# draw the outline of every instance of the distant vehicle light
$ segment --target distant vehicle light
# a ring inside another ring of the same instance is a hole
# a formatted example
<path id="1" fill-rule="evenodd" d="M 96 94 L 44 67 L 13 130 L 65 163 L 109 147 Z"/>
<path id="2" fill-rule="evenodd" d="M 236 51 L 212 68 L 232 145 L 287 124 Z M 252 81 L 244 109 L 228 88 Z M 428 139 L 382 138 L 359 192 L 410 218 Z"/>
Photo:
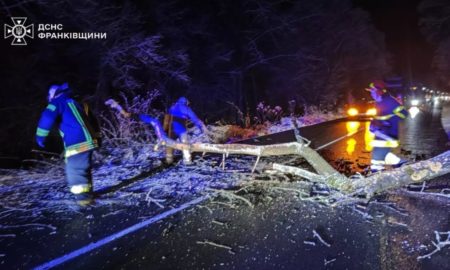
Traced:
<path id="1" fill-rule="evenodd" d="M 367 110 L 366 114 L 372 116 L 378 115 L 377 114 L 377 110 L 375 108 L 371 108 Z"/>
<path id="2" fill-rule="evenodd" d="M 419 107 L 414 106 L 412 107 L 411 107 L 408 111 L 412 119 L 414 119 L 420 111 L 418 108 Z"/>
<path id="3" fill-rule="evenodd" d="M 354 116 L 358 115 L 359 112 L 358 111 L 356 108 L 350 108 L 347 112 L 348 115 L 350 116 Z"/>
<path id="4" fill-rule="evenodd" d="M 411 105 L 414 106 L 418 106 L 420 102 L 418 99 L 414 99 L 412 100 L 411 101 Z"/>

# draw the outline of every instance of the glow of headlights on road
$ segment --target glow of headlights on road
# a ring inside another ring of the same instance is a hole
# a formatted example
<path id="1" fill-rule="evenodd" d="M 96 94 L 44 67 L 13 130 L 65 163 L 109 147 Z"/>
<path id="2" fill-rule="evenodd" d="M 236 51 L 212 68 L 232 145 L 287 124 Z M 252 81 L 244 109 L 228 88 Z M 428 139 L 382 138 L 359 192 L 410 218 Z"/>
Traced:
<path id="1" fill-rule="evenodd" d="M 374 134 L 370 132 L 370 122 L 366 122 L 365 127 L 364 139 L 365 145 L 365 150 L 368 151 L 372 151 L 373 147 L 371 142 L 374 140 L 375 136 Z"/>
<path id="2" fill-rule="evenodd" d="M 353 138 L 349 138 L 351 139 L 348 139 L 346 143 L 347 143 L 346 152 L 350 155 L 352 155 L 355 150 L 356 144 L 356 140 Z"/>
<path id="3" fill-rule="evenodd" d="M 418 108 L 419 107 L 414 106 L 412 107 L 408 110 L 410 115 L 412 119 L 414 119 L 420 111 Z"/>
<path id="4" fill-rule="evenodd" d="M 350 121 L 346 123 L 347 134 L 349 135 L 353 134 L 357 132 L 360 126 L 360 122 L 356 121 Z M 356 145 L 356 141 L 354 138 L 350 138 L 345 142 L 347 143 L 346 152 L 350 155 L 352 155 L 355 150 Z"/>
<path id="5" fill-rule="evenodd" d="M 354 121 L 350 121 L 346 123 L 347 134 L 351 134 L 357 132 L 360 126 L 360 122 Z"/>

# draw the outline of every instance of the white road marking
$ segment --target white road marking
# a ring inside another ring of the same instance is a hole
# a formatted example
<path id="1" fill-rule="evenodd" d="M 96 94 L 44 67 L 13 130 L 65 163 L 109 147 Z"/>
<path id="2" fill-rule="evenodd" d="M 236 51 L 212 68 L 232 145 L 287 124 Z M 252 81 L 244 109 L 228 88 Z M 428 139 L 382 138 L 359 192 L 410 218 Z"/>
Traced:
<path id="1" fill-rule="evenodd" d="M 353 132 L 347 134 L 338 138 L 323 145 L 313 150 L 317 151 L 320 150 L 329 146 L 333 144 L 338 142 L 339 141 L 348 137 L 350 137 L 364 130 L 366 128 L 361 128 Z"/>
<path id="2" fill-rule="evenodd" d="M 189 207 L 200 203 L 210 197 L 208 196 L 203 196 L 183 204 L 180 206 L 143 221 L 125 229 L 116 233 L 106 237 L 96 242 L 94 242 L 79 249 L 73 251 L 60 257 L 33 268 L 34 270 L 50 269 L 60 265 L 81 255 L 85 254 L 89 252 L 113 241 L 147 226 L 183 210 Z"/>

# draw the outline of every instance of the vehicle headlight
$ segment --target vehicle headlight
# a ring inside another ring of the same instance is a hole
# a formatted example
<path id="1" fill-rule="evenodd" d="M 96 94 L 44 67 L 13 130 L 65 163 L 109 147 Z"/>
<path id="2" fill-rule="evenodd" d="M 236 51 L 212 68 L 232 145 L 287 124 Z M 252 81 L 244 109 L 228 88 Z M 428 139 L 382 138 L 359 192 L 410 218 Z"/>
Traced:
<path id="1" fill-rule="evenodd" d="M 418 99 L 414 99 L 412 100 L 411 101 L 411 105 L 414 106 L 418 106 L 420 102 Z"/>
<path id="2" fill-rule="evenodd" d="M 410 115 L 412 119 L 414 119 L 420 111 L 418 108 L 419 107 L 414 106 L 412 107 L 408 110 Z"/>
<path id="3" fill-rule="evenodd" d="M 350 116 L 354 116 L 358 115 L 359 112 L 358 111 L 356 108 L 350 108 L 347 112 L 348 115 Z"/>
<path id="4" fill-rule="evenodd" d="M 366 114 L 372 116 L 378 115 L 377 114 L 377 110 L 375 108 L 371 108 L 367 110 Z"/>

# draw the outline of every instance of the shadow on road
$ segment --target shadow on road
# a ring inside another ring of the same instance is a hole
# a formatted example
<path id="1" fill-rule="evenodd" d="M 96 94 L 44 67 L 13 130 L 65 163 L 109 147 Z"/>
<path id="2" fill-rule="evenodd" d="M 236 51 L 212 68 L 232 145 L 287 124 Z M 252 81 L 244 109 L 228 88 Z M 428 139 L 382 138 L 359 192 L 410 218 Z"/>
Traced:
<path id="1" fill-rule="evenodd" d="M 104 188 L 99 189 L 94 192 L 96 196 L 99 196 L 114 192 L 120 189 L 133 184 L 137 182 L 145 179 L 156 174 L 161 172 L 171 166 L 162 161 L 160 166 L 151 169 L 151 170 L 143 172 L 140 174 L 129 179 L 126 179 L 122 181 L 118 184 L 113 186 L 109 186 Z"/>

